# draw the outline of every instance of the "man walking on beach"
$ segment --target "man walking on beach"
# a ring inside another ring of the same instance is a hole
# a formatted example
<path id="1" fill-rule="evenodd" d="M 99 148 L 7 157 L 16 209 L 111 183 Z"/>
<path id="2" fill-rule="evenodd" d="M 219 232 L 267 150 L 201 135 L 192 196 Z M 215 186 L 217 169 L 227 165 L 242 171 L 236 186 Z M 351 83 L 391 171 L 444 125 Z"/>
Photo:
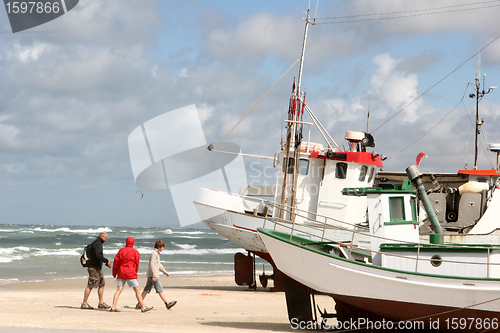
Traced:
<path id="1" fill-rule="evenodd" d="M 93 309 L 93 307 L 88 304 L 88 298 L 93 288 L 98 288 L 98 298 L 99 300 L 98 309 L 108 309 L 111 307 L 103 302 L 103 294 L 105 283 L 104 276 L 102 272 L 102 264 L 104 263 L 107 267 L 111 268 L 111 262 L 103 256 L 103 243 L 108 240 L 108 234 L 105 232 L 101 232 L 97 238 L 92 244 L 90 255 L 90 264 L 88 268 L 89 277 L 88 280 L 88 284 L 84 292 L 84 296 L 81 308 L 84 309 Z"/>
<path id="2" fill-rule="evenodd" d="M 147 274 L 147 283 L 142 293 L 142 299 L 144 299 L 151 290 L 153 286 L 160 297 L 165 304 L 167 309 L 172 308 L 178 301 L 174 301 L 168 302 L 164 293 L 163 288 L 160 281 L 159 276 L 160 271 L 168 277 L 170 276 L 167 272 L 163 266 L 160 261 L 160 253 L 164 250 L 165 244 L 162 240 L 158 240 L 155 244 L 155 248 L 151 254 L 148 267 Z M 138 307 L 139 303 L 135 306 Z"/>
<path id="3" fill-rule="evenodd" d="M 137 274 L 139 266 L 140 254 L 135 248 L 133 248 L 135 241 L 133 237 L 128 237 L 126 240 L 126 246 L 120 249 L 114 259 L 113 266 L 113 277 L 117 277 L 117 289 L 113 298 L 113 304 L 110 310 L 112 312 L 120 312 L 116 307 L 120 295 L 126 282 L 135 292 L 139 307 L 140 307 L 142 312 L 146 312 L 154 308 L 152 307 L 146 307 L 141 296 L 140 291 L 139 284 L 137 280 Z"/>

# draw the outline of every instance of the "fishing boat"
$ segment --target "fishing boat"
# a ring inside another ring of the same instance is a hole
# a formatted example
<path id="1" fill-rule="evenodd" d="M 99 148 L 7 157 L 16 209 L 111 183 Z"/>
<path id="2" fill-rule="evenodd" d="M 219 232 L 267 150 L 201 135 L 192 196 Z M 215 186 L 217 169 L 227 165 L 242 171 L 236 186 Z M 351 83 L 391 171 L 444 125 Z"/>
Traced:
<path id="1" fill-rule="evenodd" d="M 341 195 L 341 189 L 348 187 L 371 187 L 374 183 L 397 182 L 400 186 L 406 174 L 394 172 L 377 172 L 383 165 L 384 156 L 369 150 L 375 147 L 374 137 L 367 131 L 347 131 L 344 137 L 347 141 L 347 149 L 341 149 L 305 102 L 306 93 L 301 91 L 301 80 L 308 26 L 314 23 L 307 13 L 298 79 L 292 86 L 288 116 L 284 121 L 287 132 L 286 141 L 281 142 L 281 149 L 274 158 L 269 157 L 277 169 L 276 185 L 272 187 L 246 187 L 235 193 L 201 188 L 194 204 L 202 221 L 210 228 L 247 251 L 268 261 L 275 269 L 273 261 L 256 230 L 262 227 L 285 231 L 284 225 L 293 225 L 299 231 L 311 221 L 323 222 L 328 225 L 340 226 L 347 229 L 355 229 L 357 225 L 366 223 L 367 198 L 363 196 L 349 197 Z M 500 231 L 495 230 L 495 217 L 500 206 L 490 205 L 492 188 L 500 174 L 498 162 L 495 170 L 477 170 L 477 157 L 473 170 L 464 169 L 454 174 L 433 173 L 422 176 L 435 210 L 448 242 L 500 242 Z M 431 232 L 430 222 L 423 208 L 417 208 L 420 234 L 427 235 Z M 325 145 L 309 141 L 313 125 L 325 140 Z M 316 239 L 330 233 L 338 233 L 338 229 L 325 228 L 308 236 Z M 476 98 L 487 93 L 480 89 L 480 83 L 476 76 Z M 481 229 L 475 227 L 480 219 L 489 220 Z M 215 154 L 225 153 L 210 144 L 209 149 Z M 500 145 L 492 145 L 491 151 L 500 153 Z M 461 237 L 466 234 L 477 234 L 479 238 Z M 310 116 L 311 122 L 303 121 L 306 113 Z M 492 211 L 487 214 L 487 206 L 496 208 Z M 239 271 L 235 256 L 235 274 Z M 248 155 L 255 158 L 263 156 Z"/>
<path id="2" fill-rule="evenodd" d="M 288 276 L 314 290 L 331 296 L 336 304 L 336 327 L 345 328 L 350 323 L 361 329 L 380 329 L 383 324 L 387 330 L 395 328 L 429 330 L 481 332 L 486 331 L 499 331 L 500 299 L 500 247 L 499 243 L 459 244 L 445 243 L 443 231 L 427 194 L 416 165 L 407 169 L 408 179 L 401 185 L 382 184 L 372 188 L 347 188 L 343 190 L 344 195 L 367 198 L 369 219 L 367 228 L 349 229 L 326 225 L 310 220 L 311 235 L 318 229 L 328 228 L 341 229 L 336 238 L 322 238 L 320 242 L 296 233 L 293 224 L 287 233 L 264 227 L 257 230 L 277 267 Z M 427 211 L 433 230 L 425 242 L 420 235 L 417 217 L 417 196 Z M 500 183 L 494 185 L 494 198 L 498 198 Z M 358 237 L 359 243 L 351 242 Z M 415 192 L 410 179 L 417 188 Z"/>
<path id="3" fill-rule="evenodd" d="M 341 194 L 341 190 L 346 187 L 369 187 L 373 186 L 377 169 L 383 166 L 384 156 L 369 150 L 375 146 L 374 138 L 367 132 L 349 131 L 344 136 L 347 141 L 347 149 L 340 148 L 305 102 L 306 93 L 301 91 L 301 80 L 308 26 L 312 23 L 308 11 L 306 21 L 298 80 L 293 82 L 288 114 L 284 122 L 287 132 L 286 141 L 281 142 L 281 149 L 274 160 L 274 165 L 277 169 L 277 180 L 274 188 L 250 187 L 245 188 L 239 193 L 231 193 L 201 188 L 194 204 L 202 221 L 213 230 L 244 249 L 274 264 L 257 232 L 257 228 L 265 226 L 279 229 L 281 224 L 295 225 L 297 232 L 311 220 L 355 229 L 355 224 L 366 220 L 366 212 L 367 202 L 365 197 L 346 197 Z M 314 125 L 326 142 L 326 147 L 321 144 L 310 141 L 311 129 Z M 321 237 L 335 229 L 326 229 L 317 233 L 313 237 Z M 225 153 L 212 145 L 208 148 L 215 154 Z M 311 122 L 303 121 L 306 113 L 311 117 Z M 275 287 L 279 284 L 275 270 Z M 260 197 L 271 197 L 271 199 L 257 198 Z"/>

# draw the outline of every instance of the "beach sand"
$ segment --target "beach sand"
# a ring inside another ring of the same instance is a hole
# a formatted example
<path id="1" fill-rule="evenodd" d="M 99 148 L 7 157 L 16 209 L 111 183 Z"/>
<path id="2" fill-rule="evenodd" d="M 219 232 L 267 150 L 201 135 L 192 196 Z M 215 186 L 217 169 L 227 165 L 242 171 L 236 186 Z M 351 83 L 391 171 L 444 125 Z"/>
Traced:
<path id="1" fill-rule="evenodd" d="M 235 284 L 233 276 L 220 276 L 216 277 L 162 277 L 162 281 L 168 300 L 177 300 L 178 304 L 170 310 L 166 309 L 163 303 L 154 290 L 145 298 L 145 305 L 154 306 L 154 310 L 144 313 L 124 306 L 135 306 L 136 302 L 134 291 L 126 285 L 118 301 L 119 314 L 101 310 L 84 310 L 80 308 L 87 279 L 61 280 L 15 284 L 0 286 L 0 332 L 12 333 L 27 332 L 57 332 L 87 332 L 91 331 L 110 332 L 255 332 L 263 331 L 294 332 L 288 320 L 285 297 L 284 292 L 271 292 L 261 287 L 254 291 Z M 115 280 L 107 277 L 104 295 L 105 302 L 111 305 L 116 286 Z M 316 296 L 316 302 L 322 310 L 325 306 L 329 312 L 333 312 L 334 302 L 329 296 Z M 97 291 L 93 290 L 89 299 L 89 304 L 97 308 Z M 142 289 L 145 284 L 145 279 L 138 278 Z"/>

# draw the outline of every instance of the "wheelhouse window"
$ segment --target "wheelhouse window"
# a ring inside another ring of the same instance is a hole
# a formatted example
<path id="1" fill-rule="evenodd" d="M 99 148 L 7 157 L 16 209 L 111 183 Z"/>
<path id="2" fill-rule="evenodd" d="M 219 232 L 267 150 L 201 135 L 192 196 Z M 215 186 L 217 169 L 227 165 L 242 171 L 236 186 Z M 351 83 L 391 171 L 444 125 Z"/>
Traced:
<path id="1" fill-rule="evenodd" d="M 411 197 L 411 200 L 410 200 L 412 207 L 412 220 L 415 221 L 417 220 L 417 204 L 416 197 Z"/>
<path id="2" fill-rule="evenodd" d="M 298 174 L 300 175 L 304 175 L 304 176 L 308 174 L 309 163 L 309 159 L 300 159 L 299 162 Z M 293 173 L 294 167 L 294 158 L 290 156 L 289 160 L 288 169 L 287 173 L 289 174 Z M 285 172 L 285 158 L 283 161 L 283 172 Z"/>
<path id="3" fill-rule="evenodd" d="M 294 162 L 293 158 L 289 158 L 288 163 L 288 168 L 287 173 L 289 174 L 293 173 L 293 166 Z M 285 165 L 286 160 L 284 157 L 283 162 L 283 167 L 282 171 L 285 172 Z"/>
<path id="4" fill-rule="evenodd" d="M 342 162 L 338 162 L 336 165 L 335 177 L 338 179 L 346 179 L 347 177 L 347 170 L 348 166 L 347 163 Z"/>
<path id="5" fill-rule="evenodd" d="M 361 167 L 360 174 L 358 179 L 360 182 L 364 182 L 367 174 L 368 168 L 368 167 L 364 165 Z"/>
<path id="6" fill-rule="evenodd" d="M 390 220 L 393 221 L 400 221 L 405 220 L 404 207 L 404 202 L 403 197 L 390 197 L 389 199 L 390 211 Z"/>
<path id="7" fill-rule="evenodd" d="M 371 168 L 370 169 L 370 173 L 368 181 L 370 184 L 373 180 L 375 175 L 375 168 L 373 167 Z"/>
<path id="8" fill-rule="evenodd" d="M 300 159 L 299 162 L 299 167 L 298 171 L 299 175 L 306 175 L 308 174 L 309 160 L 305 159 Z"/>

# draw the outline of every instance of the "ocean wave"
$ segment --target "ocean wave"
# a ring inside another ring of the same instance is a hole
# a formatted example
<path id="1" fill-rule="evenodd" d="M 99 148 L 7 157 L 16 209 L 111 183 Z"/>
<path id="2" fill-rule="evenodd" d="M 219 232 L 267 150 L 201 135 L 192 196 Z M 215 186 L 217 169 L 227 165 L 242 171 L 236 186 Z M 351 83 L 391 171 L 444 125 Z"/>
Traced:
<path id="1" fill-rule="evenodd" d="M 208 232 L 200 231 L 177 231 L 174 233 L 178 233 L 184 235 L 184 234 L 191 235 L 202 235 L 209 234 Z"/>
<path id="2" fill-rule="evenodd" d="M 33 249 L 37 251 L 29 254 L 31 255 L 36 256 L 81 256 L 80 249 L 51 249 L 35 248 Z"/>
<path id="3" fill-rule="evenodd" d="M 175 238 L 193 239 L 203 239 L 207 237 L 203 237 L 197 236 L 199 237 L 194 236 L 182 235 L 176 235 Z"/>
<path id="4" fill-rule="evenodd" d="M 0 257 L 0 263 L 9 263 L 13 261 L 13 258 L 4 258 Z"/>
<path id="5" fill-rule="evenodd" d="M 80 233 L 86 234 L 91 233 L 95 233 L 97 234 L 103 232 L 112 232 L 112 229 L 108 227 L 103 227 L 92 229 L 93 228 L 87 229 L 72 229 L 68 227 L 63 227 L 55 229 L 50 229 L 37 227 L 33 229 L 33 231 L 40 232 L 59 232 Z"/>
<path id="6" fill-rule="evenodd" d="M 169 250 L 165 250 L 162 252 L 166 255 L 177 255 L 184 254 L 193 255 L 197 255 L 218 254 L 216 255 L 232 254 L 237 253 L 235 252 L 239 250 L 236 248 L 228 248 L 224 249 L 191 249 Z"/>
<path id="7" fill-rule="evenodd" d="M 6 248 L 0 248 L 0 255 L 7 255 L 12 254 L 16 252 L 28 252 L 30 251 L 30 247 L 22 246 L 16 246 L 18 247 Z"/>
<path id="8" fill-rule="evenodd" d="M 0 285 L 5 284 L 11 284 L 19 282 L 19 279 L 15 278 L 10 278 L 6 279 L 0 279 Z"/>
<path id="9" fill-rule="evenodd" d="M 179 244 L 172 242 L 172 246 L 173 245 L 185 250 L 194 249 L 198 247 L 196 245 L 186 244 Z"/>

